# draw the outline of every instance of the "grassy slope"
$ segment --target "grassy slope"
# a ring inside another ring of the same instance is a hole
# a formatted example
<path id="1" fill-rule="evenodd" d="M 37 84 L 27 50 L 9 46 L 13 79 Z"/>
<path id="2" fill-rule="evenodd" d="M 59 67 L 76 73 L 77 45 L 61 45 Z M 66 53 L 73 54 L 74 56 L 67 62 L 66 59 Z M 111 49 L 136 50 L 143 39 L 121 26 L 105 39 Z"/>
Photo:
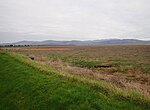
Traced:
<path id="1" fill-rule="evenodd" d="M 6 53 L 0 52 L 0 109 L 3 110 L 7 109 L 10 110 L 17 110 L 30 109 L 34 110 L 43 109 L 47 110 L 48 109 L 76 109 L 74 110 L 81 109 L 86 109 L 84 110 L 90 109 L 115 110 L 129 110 L 136 110 L 145 109 L 150 106 L 145 106 L 141 104 L 136 105 L 136 104 L 129 100 L 123 99 L 119 99 L 112 95 L 107 95 L 100 91 L 99 89 L 93 88 L 85 84 L 74 81 L 68 80 L 64 78 L 58 76 L 54 74 L 49 75 L 43 74 L 45 72 L 41 72 L 30 66 L 22 63 L 18 60 L 12 57 L 8 54 Z"/>

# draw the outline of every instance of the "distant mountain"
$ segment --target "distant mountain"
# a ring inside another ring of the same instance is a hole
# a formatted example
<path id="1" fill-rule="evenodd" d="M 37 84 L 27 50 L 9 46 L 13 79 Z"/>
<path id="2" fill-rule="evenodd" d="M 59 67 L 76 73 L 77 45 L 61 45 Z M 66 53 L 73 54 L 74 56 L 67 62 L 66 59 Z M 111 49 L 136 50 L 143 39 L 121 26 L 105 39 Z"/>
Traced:
<path id="1" fill-rule="evenodd" d="M 39 43 L 36 41 L 22 41 L 18 42 L 12 43 L 12 45 L 31 45 L 35 43 Z"/>
<path id="2" fill-rule="evenodd" d="M 0 45 L 4 46 L 5 45 L 16 45 L 14 46 L 21 45 L 34 45 L 32 46 L 41 45 L 45 46 L 52 45 L 50 46 L 57 45 L 130 45 L 134 44 L 132 45 L 137 44 L 150 44 L 150 41 L 146 41 L 133 39 L 107 39 L 105 40 L 93 40 L 81 41 L 77 40 L 67 41 L 58 41 L 52 40 L 40 41 L 42 42 L 38 41 L 22 41 L 13 43 L 9 43 L 1 44 Z"/>

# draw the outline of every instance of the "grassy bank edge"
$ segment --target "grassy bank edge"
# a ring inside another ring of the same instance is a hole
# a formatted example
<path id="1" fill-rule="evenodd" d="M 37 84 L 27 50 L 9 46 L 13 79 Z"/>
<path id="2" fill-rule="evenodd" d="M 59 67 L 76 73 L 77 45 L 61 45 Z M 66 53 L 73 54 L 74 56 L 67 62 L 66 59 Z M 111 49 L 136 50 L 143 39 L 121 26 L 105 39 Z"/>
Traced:
<path id="1" fill-rule="evenodd" d="M 144 106 L 146 108 L 150 108 L 150 97 L 148 96 L 146 96 L 136 91 L 132 90 L 122 89 L 118 88 L 114 85 L 107 82 L 94 79 L 92 79 L 88 77 L 84 76 L 80 76 L 64 72 L 61 72 L 43 63 L 40 63 L 35 61 L 29 60 L 31 59 L 27 57 L 16 53 L 8 52 L 3 52 L 6 54 L 22 63 L 23 63 L 35 69 L 47 74 L 52 74 L 70 81 L 81 83 L 85 84 L 97 90 L 106 95 L 110 95 L 117 98 L 119 100 L 127 100 L 133 102 L 131 103 L 140 104 L 142 106 Z"/>

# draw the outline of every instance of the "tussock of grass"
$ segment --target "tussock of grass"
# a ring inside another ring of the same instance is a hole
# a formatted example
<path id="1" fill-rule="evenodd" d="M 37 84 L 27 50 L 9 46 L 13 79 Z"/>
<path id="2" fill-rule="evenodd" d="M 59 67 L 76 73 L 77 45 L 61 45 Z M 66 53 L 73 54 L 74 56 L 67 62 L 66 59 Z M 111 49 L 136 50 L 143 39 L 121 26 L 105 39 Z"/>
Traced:
<path id="1" fill-rule="evenodd" d="M 68 61 L 67 57 L 63 56 L 59 56 L 52 54 L 53 55 L 49 55 L 48 58 L 52 60 L 56 60 L 60 59 L 65 62 Z"/>

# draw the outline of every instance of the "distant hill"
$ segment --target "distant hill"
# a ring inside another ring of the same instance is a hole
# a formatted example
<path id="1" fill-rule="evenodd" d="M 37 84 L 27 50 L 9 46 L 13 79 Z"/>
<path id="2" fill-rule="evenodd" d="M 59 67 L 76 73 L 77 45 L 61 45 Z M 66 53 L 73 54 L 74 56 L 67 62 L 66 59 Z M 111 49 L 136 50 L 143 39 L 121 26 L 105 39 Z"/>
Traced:
<path id="1" fill-rule="evenodd" d="M 45 46 L 52 45 L 50 46 L 57 45 L 129 45 L 144 44 L 150 44 L 150 41 L 146 41 L 133 39 L 108 39 L 104 40 L 93 40 L 81 41 L 77 40 L 67 41 L 57 41 L 53 40 L 39 41 L 23 41 L 12 43 L 6 43 L 0 44 L 1 46 L 8 45 L 16 45 L 14 46 L 19 45 L 32 45 L 34 46 L 39 45 L 43 46 L 41 45 Z"/>

